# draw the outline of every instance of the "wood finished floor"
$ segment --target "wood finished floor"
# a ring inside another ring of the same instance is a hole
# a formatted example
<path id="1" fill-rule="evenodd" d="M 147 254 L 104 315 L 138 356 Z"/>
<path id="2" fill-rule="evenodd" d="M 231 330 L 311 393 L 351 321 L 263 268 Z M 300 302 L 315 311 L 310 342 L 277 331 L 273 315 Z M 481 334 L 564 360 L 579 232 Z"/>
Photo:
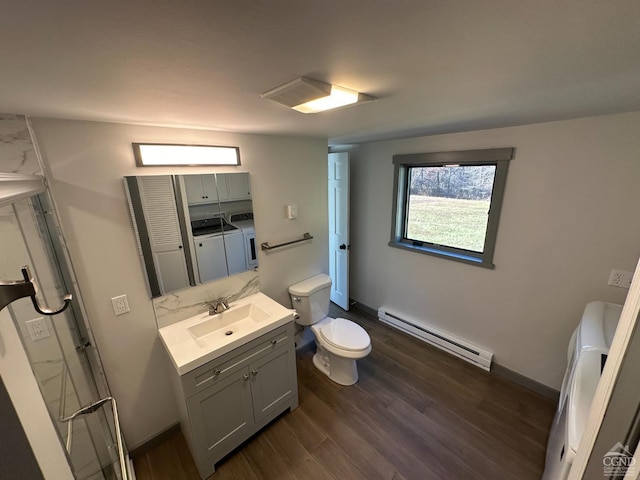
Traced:
<path id="1" fill-rule="evenodd" d="M 217 465 L 216 473 L 210 478 L 217 480 L 414 480 L 437 479 L 540 479 L 543 470 L 546 442 L 554 410 L 553 401 L 494 375 L 490 374 L 385 325 L 360 311 L 345 312 L 332 305 L 331 315 L 353 319 L 367 330 L 372 340 L 372 354 L 358 362 L 360 379 L 356 385 L 347 388 L 335 384 L 313 367 L 311 350 L 297 356 L 300 407 L 280 417 Z M 199 476 L 181 433 L 177 432 L 165 442 L 134 459 L 137 480 L 197 480 Z"/>

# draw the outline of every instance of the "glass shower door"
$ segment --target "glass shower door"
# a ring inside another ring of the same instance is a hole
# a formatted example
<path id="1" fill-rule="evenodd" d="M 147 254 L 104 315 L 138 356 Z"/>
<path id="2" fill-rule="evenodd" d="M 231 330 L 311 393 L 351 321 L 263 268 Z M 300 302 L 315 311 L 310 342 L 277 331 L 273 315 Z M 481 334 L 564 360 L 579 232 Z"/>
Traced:
<path id="1" fill-rule="evenodd" d="M 85 314 L 49 194 L 45 192 L 0 208 L 0 278 L 10 280 L 21 279 L 21 267 L 28 265 L 38 289 L 37 298 L 41 304 L 56 309 L 65 294 L 72 293 L 74 297 L 70 307 L 55 316 L 45 316 L 36 312 L 29 298 L 17 299 L 7 307 L 19 333 L 29 361 L 52 420 L 67 451 L 75 476 L 80 480 L 127 479 L 128 475 L 119 457 L 119 431 L 112 410 L 112 401 L 99 402 L 110 395 L 98 353 L 85 319 Z M 98 405 L 79 414 L 77 412 L 97 401 Z"/>

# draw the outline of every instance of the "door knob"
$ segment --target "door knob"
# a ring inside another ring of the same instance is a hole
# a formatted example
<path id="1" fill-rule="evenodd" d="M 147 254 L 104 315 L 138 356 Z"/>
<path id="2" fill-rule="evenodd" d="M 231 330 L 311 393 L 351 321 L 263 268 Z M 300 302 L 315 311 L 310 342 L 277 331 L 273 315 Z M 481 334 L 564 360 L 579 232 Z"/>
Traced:
<path id="1" fill-rule="evenodd" d="M 345 244 L 341 244 L 339 247 L 339 249 L 344 250 L 347 248 Z"/>

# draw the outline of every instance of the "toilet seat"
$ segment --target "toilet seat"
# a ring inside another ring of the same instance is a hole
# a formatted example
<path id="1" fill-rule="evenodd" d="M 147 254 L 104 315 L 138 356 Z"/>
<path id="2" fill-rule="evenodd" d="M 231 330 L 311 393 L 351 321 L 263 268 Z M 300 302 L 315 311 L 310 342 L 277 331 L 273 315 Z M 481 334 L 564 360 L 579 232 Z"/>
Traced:
<path id="1" fill-rule="evenodd" d="M 350 352 L 360 352 L 370 348 L 370 338 L 366 331 L 359 325 L 349 320 L 342 318 L 331 318 L 327 317 L 316 324 L 315 329 L 319 334 L 323 341 L 337 349 Z"/>

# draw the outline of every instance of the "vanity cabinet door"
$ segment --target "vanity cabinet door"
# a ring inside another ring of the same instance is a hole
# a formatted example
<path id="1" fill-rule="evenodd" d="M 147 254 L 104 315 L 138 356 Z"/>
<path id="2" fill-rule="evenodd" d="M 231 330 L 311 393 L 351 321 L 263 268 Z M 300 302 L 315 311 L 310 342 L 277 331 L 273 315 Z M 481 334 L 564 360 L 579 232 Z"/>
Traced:
<path id="1" fill-rule="evenodd" d="M 251 387 L 253 402 L 253 412 L 256 424 L 260 424 L 272 418 L 283 410 L 297 392 L 297 385 L 295 361 L 295 355 L 292 344 L 290 347 L 279 348 L 271 353 L 252 363 L 249 367 L 251 378 Z"/>
<path id="2" fill-rule="evenodd" d="M 187 399 L 187 404 L 194 441 L 198 453 L 197 457 L 202 460 L 207 458 L 218 459 L 225 455 L 240 444 L 253 432 L 254 422 L 251 398 L 250 376 L 246 367 L 234 374 Z"/>

